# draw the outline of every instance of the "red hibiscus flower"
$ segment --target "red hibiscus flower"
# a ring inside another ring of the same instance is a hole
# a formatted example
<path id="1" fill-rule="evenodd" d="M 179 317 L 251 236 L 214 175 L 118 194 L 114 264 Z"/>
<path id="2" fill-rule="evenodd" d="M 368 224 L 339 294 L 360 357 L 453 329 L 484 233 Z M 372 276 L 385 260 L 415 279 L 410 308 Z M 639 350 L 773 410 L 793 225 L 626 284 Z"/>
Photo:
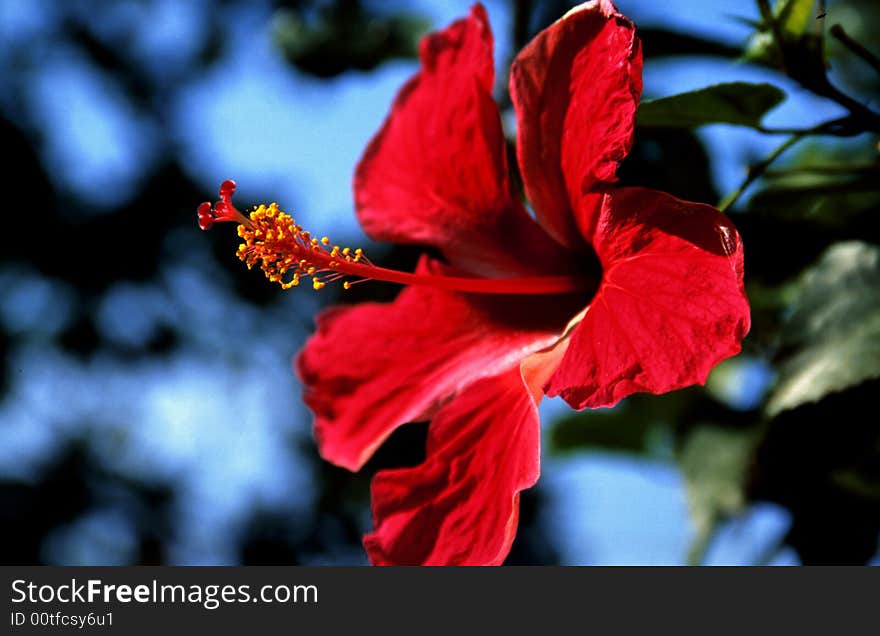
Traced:
<path id="1" fill-rule="evenodd" d="M 199 208 L 203 228 L 218 220 L 237 221 L 244 241 L 238 255 L 250 265 L 260 264 L 270 278 L 290 287 L 309 275 L 315 288 L 343 278 L 381 279 L 408 285 L 393 302 L 334 307 L 322 314 L 296 365 L 315 424 L 320 454 L 335 464 L 357 471 L 396 428 L 408 422 L 430 420 L 425 461 L 417 467 L 380 471 L 372 482 L 373 531 L 363 541 L 373 564 L 500 564 L 509 552 L 517 527 L 519 493 L 539 479 L 539 402 L 543 395 L 561 396 L 575 409 L 610 406 L 633 392 L 660 393 L 704 381 L 714 364 L 738 352 L 749 325 L 749 308 L 743 287 L 742 242 L 730 221 L 713 208 L 645 188 L 614 188 L 616 168 L 631 147 L 635 114 L 641 90 L 641 50 L 633 25 L 607 0 L 595 0 L 579 6 L 537 36 L 515 59 L 509 83 L 517 121 L 516 156 L 533 218 L 512 188 L 499 111 L 493 99 L 492 37 L 484 8 L 476 4 L 469 16 L 421 41 L 421 69 L 400 91 L 385 122 L 360 161 L 354 181 L 358 220 L 372 239 L 433 247 L 443 259 L 424 256 L 413 274 L 375 267 L 362 253 L 314 239 L 273 204 L 244 217 L 231 206 L 232 182 L 221 187 L 221 202 Z"/>

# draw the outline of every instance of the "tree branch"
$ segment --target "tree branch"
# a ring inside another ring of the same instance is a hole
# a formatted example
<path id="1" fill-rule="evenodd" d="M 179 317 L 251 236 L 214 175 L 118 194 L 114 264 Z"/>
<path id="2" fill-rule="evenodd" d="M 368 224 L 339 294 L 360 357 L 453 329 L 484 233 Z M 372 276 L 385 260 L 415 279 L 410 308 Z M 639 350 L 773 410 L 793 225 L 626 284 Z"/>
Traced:
<path id="1" fill-rule="evenodd" d="M 853 39 L 848 35 L 840 24 L 835 24 L 830 27 L 830 34 L 834 37 L 855 54 L 860 57 L 875 69 L 880 74 L 880 59 L 860 43 Z"/>
<path id="2" fill-rule="evenodd" d="M 737 189 L 725 197 L 718 205 L 718 209 L 723 212 L 730 208 L 752 183 L 759 178 L 774 161 L 787 150 L 806 137 L 809 133 L 802 131 L 790 137 L 762 161 L 750 167 L 746 178 Z"/>

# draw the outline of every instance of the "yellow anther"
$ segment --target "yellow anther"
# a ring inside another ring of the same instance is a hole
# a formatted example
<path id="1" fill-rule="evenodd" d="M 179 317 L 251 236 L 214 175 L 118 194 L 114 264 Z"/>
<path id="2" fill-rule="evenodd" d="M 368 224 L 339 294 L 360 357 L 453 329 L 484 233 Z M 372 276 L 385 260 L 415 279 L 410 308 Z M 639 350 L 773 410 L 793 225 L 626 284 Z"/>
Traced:
<path id="1" fill-rule="evenodd" d="M 284 290 L 299 285 L 302 277 L 313 276 L 312 285 L 315 290 L 323 289 L 328 283 L 348 275 L 337 270 L 345 264 L 362 259 L 369 265 L 361 250 L 331 245 L 329 237 L 314 238 L 278 207 L 277 203 L 255 206 L 249 216 L 250 223 L 242 223 L 236 230 L 242 241 L 237 247 L 236 255 L 250 269 L 258 265 L 269 281 L 279 284 Z M 342 280 L 344 289 L 350 289 L 354 283 Z M 322 273 L 329 273 L 323 280 L 319 278 Z"/>
<path id="2" fill-rule="evenodd" d="M 286 283 L 282 283 L 281 285 L 283 289 L 289 289 L 296 286 L 300 285 L 300 280 L 298 275 L 294 275 L 292 279 Z"/>

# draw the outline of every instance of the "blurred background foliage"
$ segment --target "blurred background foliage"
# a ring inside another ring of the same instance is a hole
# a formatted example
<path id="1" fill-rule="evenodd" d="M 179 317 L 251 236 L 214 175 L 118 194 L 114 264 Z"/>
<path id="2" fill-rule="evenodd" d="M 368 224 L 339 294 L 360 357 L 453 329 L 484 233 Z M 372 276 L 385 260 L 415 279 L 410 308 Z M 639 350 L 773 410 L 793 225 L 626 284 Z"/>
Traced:
<path id="1" fill-rule="evenodd" d="M 32 564 L 365 563 L 359 538 L 369 527 L 368 478 L 381 467 L 416 464 L 423 458 L 426 424 L 413 424 L 398 431 L 359 475 L 319 460 L 290 363 L 322 305 L 393 297 L 393 286 L 361 285 L 341 296 L 339 290 L 282 292 L 235 261 L 233 232 L 198 233 L 193 211 L 228 176 L 239 180 L 242 203 L 276 199 L 306 226 L 364 246 L 352 214 L 349 185 L 356 158 L 385 115 L 397 88 L 414 70 L 418 38 L 468 11 L 467 3 L 383 3 L 352 0 L 198 0 L 0 0 L 0 136 L 6 156 L 6 232 L 0 274 L 0 505 L 2 562 Z M 880 383 L 880 64 L 880 7 L 872 0 L 723 2 L 619 0 L 619 8 L 639 24 L 646 60 L 646 90 L 633 150 L 621 169 L 621 180 L 725 207 L 743 234 L 753 326 L 741 356 L 718 365 L 706 385 L 659 396 L 633 396 L 614 409 L 575 413 L 554 401 L 544 403 L 544 478 L 523 496 L 521 528 L 508 563 L 877 563 L 880 525 L 880 426 L 872 404 Z M 567 2 L 499 1 L 487 3 L 497 40 L 498 100 L 509 115 L 505 70 L 516 50 L 571 7 Z M 416 250 L 367 244 L 372 259 L 400 267 L 413 266 Z"/>

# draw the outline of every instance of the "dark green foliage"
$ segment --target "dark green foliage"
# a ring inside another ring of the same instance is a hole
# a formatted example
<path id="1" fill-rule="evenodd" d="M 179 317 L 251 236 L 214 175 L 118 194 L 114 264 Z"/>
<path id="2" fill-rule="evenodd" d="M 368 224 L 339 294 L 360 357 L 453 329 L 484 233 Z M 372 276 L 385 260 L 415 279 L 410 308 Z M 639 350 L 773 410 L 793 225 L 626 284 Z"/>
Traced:
<path id="1" fill-rule="evenodd" d="M 560 452 L 594 449 L 676 460 L 684 477 L 696 534 L 688 559 L 699 563 L 710 545 L 718 524 L 745 511 L 753 502 L 770 501 L 786 507 L 793 521 L 782 543 L 795 549 L 804 563 L 864 563 L 876 553 L 880 526 L 880 429 L 875 406 L 880 366 L 880 165 L 876 100 L 844 94 L 836 86 L 879 87 L 880 76 L 854 72 L 854 57 L 863 72 L 876 63 L 877 33 L 848 20 L 845 27 L 860 35 L 859 46 L 847 45 L 837 26 L 835 47 L 826 47 L 826 30 L 840 17 L 852 16 L 835 3 L 820 17 L 814 0 L 757 0 L 762 16 L 742 58 L 781 71 L 810 92 L 837 102 L 849 112 L 841 119 L 808 129 L 784 131 L 791 136 L 778 151 L 752 165 L 740 190 L 726 200 L 739 201 L 734 219 L 745 243 L 747 288 L 752 306 L 752 330 L 743 344 L 745 354 L 768 365 L 774 377 L 768 389 L 743 406 L 731 402 L 726 388 L 736 385 L 737 358 L 715 368 L 706 386 L 662 396 L 632 396 L 610 412 L 582 413 L 563 418 L 552 431 L 551 443 Z M 641 103 L 634 153 L 621 170 L 623 184 L 651 185 L 687 198 L 712 202 L 711 183 L 698 154 L 682 154 L 689 143 L 685 129 L 719 122 L 766 131 L 761 120 L 786 97 L 776 85 L 732 82 Z M 683 39 L 651 51 L 649 34 L 645 40 L 645 56 L 664 55 L 686 43 Z M 876 14 L 868 4 L 853 1 L 848 8 L 867 18 Z M 702 42 L 689 42 L 690 52 L 713 54 Z M 772 559 L 778 546 L 767 548 L 761 559 Z M 831 79 L 829 66 L 846 70 Z M 689 198 L 687 190 L 703 193 Z"/>
<path id="2" fill-rule="evenodd" d="M 755 128 L 760 128 L 764 115 L 784 100 L 786 96 L 781 89 L 769 84 L 751 84 L 743 82 L 718 84 L 694 91 L 659 99 L 643 101 L 639 108 L 637 119 L 639 125 L 646 127 L 671 127 L 690 128 L 713 123 L 724 123 Z"/>
<path id="3" fill-rule="evenodd" d="M 777 359 L 779 378 L 766 406 L 767 412 L 771 416 L 806 403 L 820 400 L 830 393 L 841 391 L 871 379 L 880 378 L 880 248 L 865 243 L 854 241 L 836 244 L 827 250 L 818 263 L 805 272 L 780 333 L 780 351 Z"/>
<path id="4" fill-rule="evenodd" d="M 431 25 L 420 17 L 409 13 L 381 14 L 365 7 L 356 0 L 337 0 L 323 6 L 279 10 L 275 17 L 274 28 L 274 41 L 288 61 L 301 71 L 322 78 L 333 77 L 350 70 L 368 71 L 391 59 L 416 56 L 418 40 Z"/>

